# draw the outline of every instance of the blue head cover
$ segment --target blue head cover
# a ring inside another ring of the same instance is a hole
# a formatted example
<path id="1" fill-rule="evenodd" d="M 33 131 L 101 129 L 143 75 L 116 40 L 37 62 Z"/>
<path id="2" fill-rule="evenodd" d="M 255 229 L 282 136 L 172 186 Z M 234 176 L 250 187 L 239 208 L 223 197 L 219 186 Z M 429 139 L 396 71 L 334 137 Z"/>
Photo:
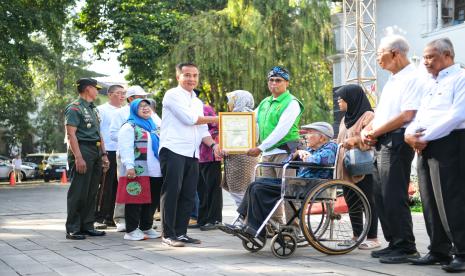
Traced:
<path id="1" fill-rule="evenodd" d="M 128 122 L 132 123 L 142 128 L 150 133 L 151 140 L 152 144 L 152 149 L 156 158 L 159 159 L 158 153 L 159 145 L 159 138 L 156 133 L 157 127 L 152 118 L 144 119 L 137 114 L 138 112 L 139 106 L 142 101 L 146 102 L 150 107 L 150 102 L 145 99 L 136 99 L 131 102 L 130 107 L 130 114 L 128 120 Z"/>
<path id="2" fill-rule="evenodd" d="M 289 73 L 285 68 L 278 66 L 274 66 L 268 74 L 267 76 L 268 80 L 270 77 L 280 77 L 286 80 L 287 81 L 289 81 L 290 75 L 289 77 Z"/>

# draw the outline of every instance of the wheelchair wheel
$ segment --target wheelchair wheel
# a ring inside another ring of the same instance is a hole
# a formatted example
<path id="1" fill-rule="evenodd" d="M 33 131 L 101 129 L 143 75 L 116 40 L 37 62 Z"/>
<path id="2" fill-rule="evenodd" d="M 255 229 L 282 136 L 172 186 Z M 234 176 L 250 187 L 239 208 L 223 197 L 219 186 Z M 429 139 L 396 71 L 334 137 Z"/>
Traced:
<path id="1" fill-rule="evenodd" d="M 289 258 L 295 251 L 297 247 L 297 242 L 293 235 L 289 233 L 285 232 L 280 232 L 273 237 L 271 241 L 271 250 L 273 254 L 274 255 L 279 258 Z"/>
<path id="2" fill-rule="evenodd" d="M 256 238 L 251 239 L 253 240 L 248 240 L 242 239 L 242 244 L 245 249 L 250 252 L 257 252 L 262 249 L 265 245 L 266 243 L 266 239 L 263 241 L 260 240 Z"/>
<path id="3" fill-rule="evenodd" d="M 371 221 L 371 211 L 368 201 L 362 191 L 356 186 L 350 182 L 339 180 L 329 180 L 312 189 L 307 195 L 303 203 L 300 216 L 300 222 L 302 231 L 305 237 L 312 246 L 319 251 L 326 254 L 335 255 L 348 253 L 357 247 L 366 237 Z"/>

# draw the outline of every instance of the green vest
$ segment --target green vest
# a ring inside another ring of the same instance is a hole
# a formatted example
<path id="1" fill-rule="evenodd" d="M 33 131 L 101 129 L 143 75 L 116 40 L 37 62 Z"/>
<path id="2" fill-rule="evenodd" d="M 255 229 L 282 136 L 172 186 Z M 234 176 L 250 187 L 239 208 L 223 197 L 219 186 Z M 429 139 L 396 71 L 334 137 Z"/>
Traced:
<path id="1" fill-rule="evenodd" d="M 282 114 L 292 100 L 296 99 L 300 106 L 300 112 L 294 123 L 287 134 L 276 144 L 272 147 L 264 151 L 268 151 L 274 149 L 291 141 L 299 141 L 299 124 L 302 113 L 304 109 L 303 104 L 296 98 L 288 92 L 288 90 L 275 99 L 271 96 L 267 97 L 261 102 L 258 108 L 258 116 L 259 138 L 260 144 L 270 135 L 277 125 Z"/>

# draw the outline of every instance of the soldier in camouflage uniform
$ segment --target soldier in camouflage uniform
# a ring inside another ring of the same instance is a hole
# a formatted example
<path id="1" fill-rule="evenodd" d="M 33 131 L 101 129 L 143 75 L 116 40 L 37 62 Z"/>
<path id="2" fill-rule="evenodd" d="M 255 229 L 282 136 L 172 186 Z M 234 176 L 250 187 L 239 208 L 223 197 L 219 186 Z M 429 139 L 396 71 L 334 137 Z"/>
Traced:
<path id="1" fill-rule="evenodd" d="M 95 79 L 79 79 L 76 84 L 79 94 L 79 98 L 67 106 L 65 110 L 65 124 L 68 141 L 68 159 L 70 170 L 71 185 L 68 191 L 67 200 L 67 204 L 66 239 L 81 240 L 86 238 L 86 235 L 93 236 L 101 236 L 105 235 L 105 231 L 99 231 L 94 229 L 94 223 L 95 221 L 94 212 L 96 204 L 96 196 L 103 169 L 108 169 L 109 163 L 104 146 L 99 130 L 99 121 L 98 112 L 93 102 L 96 98 L 98 94 L 98 89 L 102 89 Z"/>

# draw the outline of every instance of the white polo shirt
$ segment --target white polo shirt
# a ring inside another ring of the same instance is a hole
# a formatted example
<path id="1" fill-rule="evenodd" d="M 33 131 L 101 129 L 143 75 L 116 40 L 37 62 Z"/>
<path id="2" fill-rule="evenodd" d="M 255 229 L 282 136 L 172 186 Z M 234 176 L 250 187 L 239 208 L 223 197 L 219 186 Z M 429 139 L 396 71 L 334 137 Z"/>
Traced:
<path id="1" fill-rule="evenodd" d="M 412 135 L 418 129 L 425 128 L 424 135 L 420 139 L 424 141 L 432 141 L 447 136 L 455 129 L 465 129 L 465 70 L 461 68 L 459 64 L 455 64 L 440 71 L 436 79 L 431 76 L 428 84 L 426 93 L 421 102 L 420 107 L 415 118 L 405 132 Z"/>
<path id="2" fill-rule="evenodd" d="M 375 114 L 372 125 L 373 125 L 373 130 L 383 125 L 404 111 L 411 110 L 417 110 L 419 106 L 421 98 L 424 92 L 422 86 L 422 79 L 413 64 L 410 64 L 395 74 L 391 75 L 383 88 L 381 96 L 375 111 Z M 406 123 L 403 127 L 407 127 L 409 123 Z"/>
<path id="3" fill-rule="evenodd" d="M 100 125 L 100 132 L 103 139 L 105 145 L 105 149 L 108 151 L 116 151 L 117 149 L 117 143 L 111 139 L 110 132 L 110 125 L 115 113 L 121 108 L 119 107 L 114 106 L 107 102 L 101 105 L 97 106 L 98 112 L 99 112 L 99 116 L 101 120 Z"/>
<path id="4" fill-rule="evenodd" d="M 203 138 L 210 135 L 207 124 L 195 125 L 200 115 L 204 117 L 203 110 L 203 103 L 199 100 L 194 92 L 187 91 L 180 86 L 167 91 L 164 96 L 162 104 L 163 104 L 160 140 L 160 149 L 166 148 L 180 155 L 191 157 L 199 158 L 199 147 Z"/>

